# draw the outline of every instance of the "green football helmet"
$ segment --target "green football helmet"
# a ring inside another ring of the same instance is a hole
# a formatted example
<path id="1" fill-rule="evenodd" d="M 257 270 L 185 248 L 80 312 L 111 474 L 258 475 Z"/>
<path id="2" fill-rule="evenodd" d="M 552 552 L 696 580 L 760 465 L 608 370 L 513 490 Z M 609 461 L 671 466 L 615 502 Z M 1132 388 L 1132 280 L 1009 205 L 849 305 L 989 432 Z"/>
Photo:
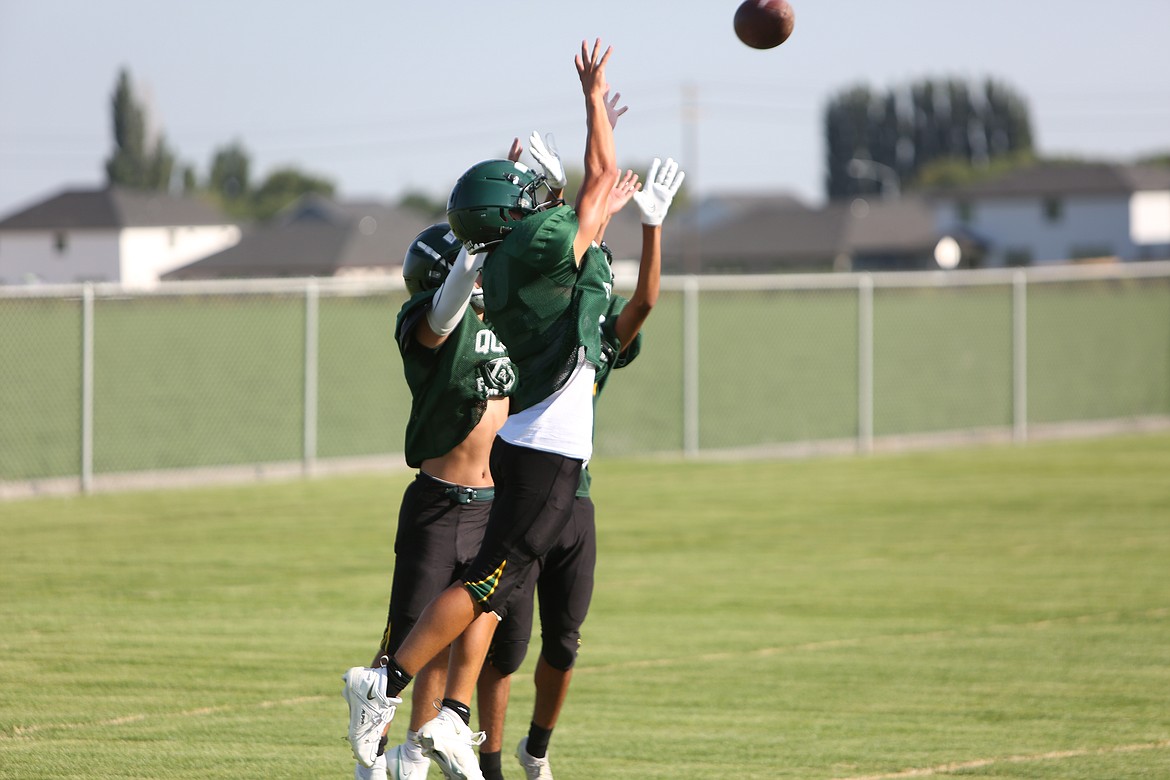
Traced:
<path id="1" fill-rule="evenodd" d="M 468 169 L 457 181 L 450 195 L 447 208 L 447 217 L 454 233 L 463 244 L 490 247 L 502 241 L 511 230 L 516 219 L 509 212 L 519 212 L 526 216 L 537 212 L 553 204 L 541 203 L 537 193 L 541 186 L 548 188 L 545 176 L 534 172 L 521 163 L 498 159 L 482 161 Z"/>
<path id="2" fill-rule="evenodd" d="M 402 273 L 408 291 L 413 295 L 425 290 L 436 289 L 443 283 L 462 247 L 461 243 L 447 223 L 437 223 L 425 229 L 416 236 L 410 244 L 403 261 Z"/>

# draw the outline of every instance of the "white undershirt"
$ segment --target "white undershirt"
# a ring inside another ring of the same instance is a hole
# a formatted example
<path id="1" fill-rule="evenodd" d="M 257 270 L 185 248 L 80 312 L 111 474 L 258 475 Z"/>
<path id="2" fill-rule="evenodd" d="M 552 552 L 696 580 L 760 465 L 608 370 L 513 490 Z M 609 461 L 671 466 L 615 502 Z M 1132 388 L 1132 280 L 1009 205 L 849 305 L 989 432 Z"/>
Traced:
<path id="1" fill-rule="evenodd" d="M 587 461 L 591 458 L 593 434 L 593 397 L 595 368 L 585 361 L 583 353 L 569 380 L 557 391 L 536 405 L 508 417 L 498 434 L 504 440 L 514 445 L 555 453 L 571 458 Z"/>

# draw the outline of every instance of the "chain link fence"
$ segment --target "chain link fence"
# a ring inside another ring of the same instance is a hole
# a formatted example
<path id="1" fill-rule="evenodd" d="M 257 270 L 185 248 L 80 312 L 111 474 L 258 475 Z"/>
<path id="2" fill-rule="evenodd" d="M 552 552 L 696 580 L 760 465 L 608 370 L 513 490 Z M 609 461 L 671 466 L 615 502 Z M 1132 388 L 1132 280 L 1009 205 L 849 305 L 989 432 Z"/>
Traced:
<path id="1" fill-rule="evenodd" d="M 1170 262 L 957 272 L 665 278 L 659 302 L 646 326 L 639 360 L 614 374 L 597 406 L 597 456 L 665 454 L 743 457 L 1009 439 L 1163 426 L 1170 420 Z M 192 474 L 225 479 L 348 468 L 385 468 L 399 465 L 410 399 L 393 339 L 394 317 L 407 296 L 399 280 L 368 281 L 332 279 L 172 283 L 144 293 L 106 284 L 0 289 L 0 494 L 85 490 L 129 484 L 173 484 Z"/>

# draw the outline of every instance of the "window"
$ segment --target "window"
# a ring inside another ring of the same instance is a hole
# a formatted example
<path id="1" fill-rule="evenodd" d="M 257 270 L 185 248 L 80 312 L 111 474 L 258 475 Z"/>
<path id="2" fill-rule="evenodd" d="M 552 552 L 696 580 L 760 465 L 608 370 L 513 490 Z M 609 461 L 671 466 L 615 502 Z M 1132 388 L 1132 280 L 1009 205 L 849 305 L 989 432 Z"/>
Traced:
<path id="1" fill-rule="evenodd" d="M 1061 198 L 1055 197 L 1049 197 L 1044 200 L 1043 207 L 1044 214 L 1046 221 L 1053 223 L 1057 223 L 1063 220 L 1063 202 Z"/>
<path id="2" fill-rule="evenodd" d="M 64 255 L 68 249 L 68 235 L 63 231 L 59 231 L 54 234 L 54 247 L 58 255 Z"/>

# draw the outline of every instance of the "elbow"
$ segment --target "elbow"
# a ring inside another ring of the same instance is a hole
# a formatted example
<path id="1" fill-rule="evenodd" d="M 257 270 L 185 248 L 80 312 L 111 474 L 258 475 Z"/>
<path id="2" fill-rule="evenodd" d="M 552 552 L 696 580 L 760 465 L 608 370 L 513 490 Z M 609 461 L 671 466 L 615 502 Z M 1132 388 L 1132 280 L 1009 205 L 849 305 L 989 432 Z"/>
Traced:
<path id="1" fill-rule="evenodd" d="M 642 322 L 648 317 L 657 301 L 657 293 L 652 294 L 654 295 L 632 299 L 627 304 L 627 308 L 631 310 L 631 314 L 635 317 L 638 322 Z"/>

